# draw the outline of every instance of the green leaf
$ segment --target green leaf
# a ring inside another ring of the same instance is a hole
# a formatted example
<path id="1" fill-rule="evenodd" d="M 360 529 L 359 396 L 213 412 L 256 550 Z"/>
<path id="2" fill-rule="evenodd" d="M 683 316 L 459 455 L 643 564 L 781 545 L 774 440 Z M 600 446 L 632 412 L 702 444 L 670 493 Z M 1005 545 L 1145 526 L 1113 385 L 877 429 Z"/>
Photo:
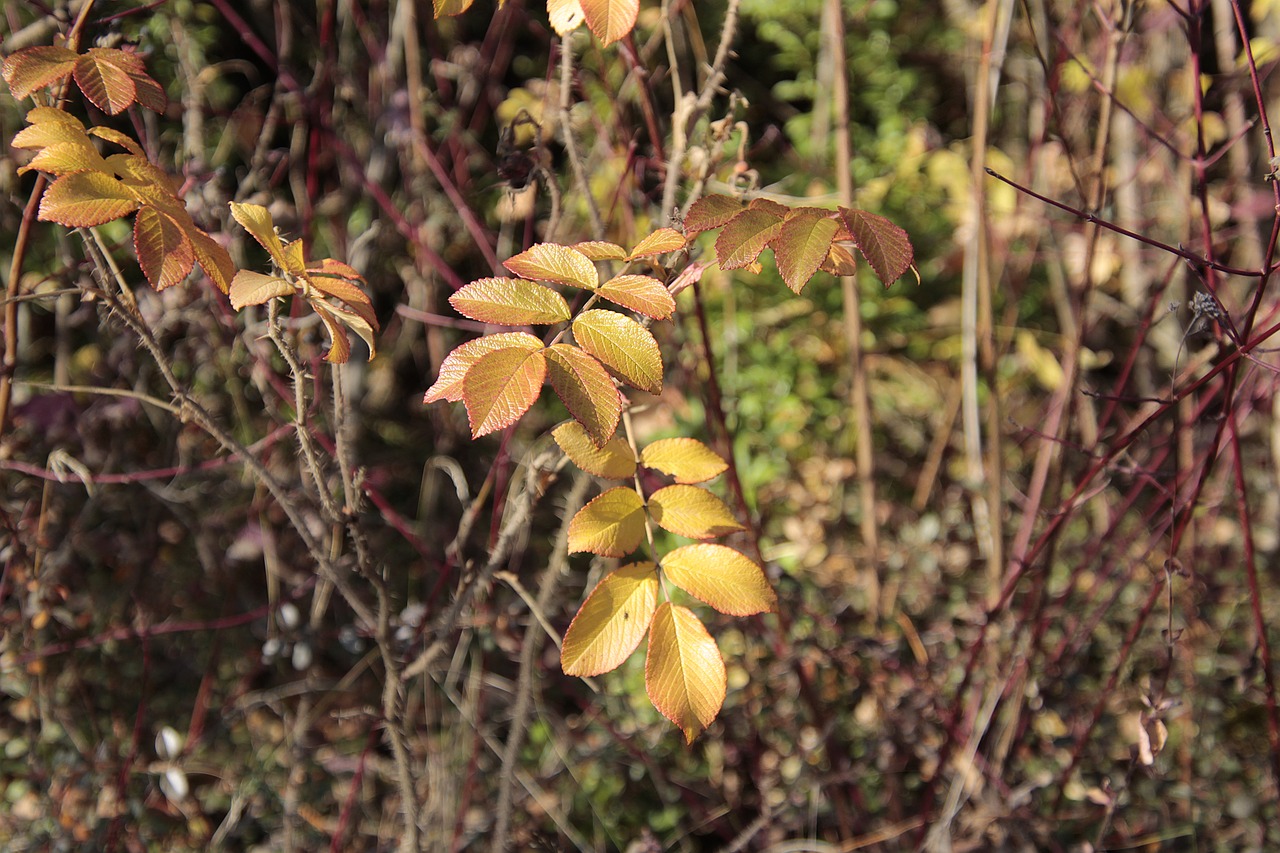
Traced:
<path id="1" fill-rule="evenodd" d="M 453 294 L 449 300 L 454 309 L 465 316 L 482 322 L 506 325 L 550 324 L 566 321 L 572 316 L 568 305 L 562 296 L 554 290 L 531 281 L 508 278 L 484 278 L 466 285 Z"/>
<path id="2" fill-rule="evenodd" d="M 627 487 L 615 487 L 598 496 L 580 510 L 570 522 L 568 533 L 568 553 L 588 552 L 607 557 L 622 557 L 634 551 L 640 544 L 644 536 L 645 513 L 643 500 L 637 492 Z"/>
<path id="3" fill-rule="evenodd" d="M 827 256 L 840 225 L 833 212 L 811 208 L 796 210 L 786 221 L 769 245 L 774 251 L 778 269 L 788 287 L 799 294 Z"/>
<path id="4" fill-rule="evenodd" d="M 700 543 L 674 549 L 662 559 L 661 566 L 665 577 L 677 586 L 719 611 L 730 615 L 743 616 L 772 611 L 776 608 L 777 598 L 759 566 L 740 552 L 719 544 Z"/>
<path id="5" fill-rule="evenodd" d="M 512 425 L 524 414 L 538 397 L 546 374 L 546 359 L 543 349 L 530 350 L 517 346 L 489 352 L 478 359 L 467 373 L 463 383 L 463 400 L 468 413 L 473 439 Z"/>
<path id="6" fill-rule="evenodd" d="M 714 640 L 692 610 L 665 602 L 657 608 L 651 624 L 645 676 L 647 693 L 656 708 L 682 730 L 688 743 L 713 722 L 723 704 L 727 687 L 727 679 L 723 660 Z"/>
<path id="7" fill-rule="evenodd" d="M 565 634 L 561 652 L 562 669 L 567 675 L 584 677 L 598 675 L 613 670 L 629 657 L 648 630 L 657 606 L 659 585 L 655 565 L 651 562 L 641 562 L 619 568 L 602 579 L 580 608 Z"/>
<path id="8" fill-rule="evenodd" d="M 663 371 L 659 347 L 651 334 L 638 323 L 614 311 L 594 309 L 581 313 L 573 324 L 574 336 L 581 347 L 599 360 L 613 372 L 633 387 L 656 394 L 661 392 Z"/>
<path id="9" fill-rule="evenodd" d="M 623 400 L 607 370 L 594 358 L 577 347 L 561 343 L 547 349 L 548 377 L 555 391 L 573 416 L 587 431 L 596 446 L 603 445 L 614 433 L 621 415 Z"/>

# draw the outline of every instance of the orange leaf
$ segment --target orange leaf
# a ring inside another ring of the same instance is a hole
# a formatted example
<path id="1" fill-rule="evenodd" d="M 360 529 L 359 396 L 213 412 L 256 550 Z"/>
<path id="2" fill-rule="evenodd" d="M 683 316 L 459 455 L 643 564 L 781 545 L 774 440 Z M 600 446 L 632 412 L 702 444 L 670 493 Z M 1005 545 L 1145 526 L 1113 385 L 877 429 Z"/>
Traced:
<path id="1" fill-rule="evenodd" d="M 666 319 L 675 311 L 675 302 L 663 283 L 657 279 L 648 276 L 631 274 L 618 276 L 601 285 L 597 291 L 600 297 L 654 319 Z"/>
<path id="2" fill-rule="evenodd" d="M 594 358 L 576 347 L 566 344 L 555 344 L 547 350 L 548 377 L 555 391 L 573 416 L 586 430 L 592 440 L 597 446 L 602 445 L 614 434 L 621 414 L 623 400 L 607 370 Z"/>
<path id="3" fill-rule="evenodd" d="M 687 238 L 680 232 L 671 228 L 660 228 L 640 241 L 628 256 L 628 260 L 667 253 L 683 249 L 687 243 Z"/>
<path id="4" fill-rule="evenodd" d="M 116 49 L 93 48 L 79 58 L 75 65 L 74 78 L 87 98 L 106 113 L 113 115 L 122 112 L 135 102 L 137 89 L 132 77 L 120 64 L 118 57 L 122 52 Z"/>
<path id="5" fill-rule="evenodd" d="M 690 438 L 670 438 L 656 441 L 645 447 L 641 453 L 641 461 L 646 467 L 660 471 L 674 477 L 677 483 L 690 484 L 704 482 L 717 476 L 728 468 L 726 461 L 700 441 Z"/>
<path id="6" fill-rule="evenodd" d="M 186 232 L 198 262 L 206 274 L 223 293 L 228 292 L 235 268 L 228 251 L 204 232 L 196 227 Z"/>
<path id="7" fill-rule="evenodd" d="M 157 291 L 181 282 L 192 271 L 196 258 L 193 247 L 177 223 L 152 207 L 143 207 L 138 212 L 134 226 L 134 244 L 136 256 L 146 278 Z"/>
<path id="8" fill-rule="evenodd" d="M 33 91 L 64 78 L 74 70 L 79 55 L 65 47 L 47 46 L 36 46 L 19 51 L 6 58 L 1 72 L 14 98 L 20 100 L 26 97 Z"/>
<path id="9" fill-rule="evenodd" d="M 58 177 L 41 198 L 38 218 L 42 221 L 51 221 L 71 227 L 92 227 L 122 217 L 138 209 L 140 203 L 124 184 L 111 176 L 98 172 L 83 172 Z"/>
<path id="10" fill-rule="evenodd" d="M 574 336 L 581 347 L 632 386 L 655 394 L 661 391 L 663 373 L 660 350 L 654 337 L 637 322 L 613 311 L 595 309 L 582 312 L 573 323 Z"/>
<path id="11" fill-rule="evenodd" d="M 718 544 L 700 543 L 674 549 L 662 559 L 661 564 L 665 577 L 677 586 L 721 612 L 741 617 L 776 609 L 777 598 L 760 567 L 738 551 Z"/>
<path id="12" fill-rule="evenodd" d="M 500 349 L 518 347 L 530 352 L 543 348 L 543 343 L 537 338 L 524 332 L 509 332 L 490 335 L 474 339 L 455 348 L 444 360 L 437 380 L 425 394 L 423 402 L 427 404 L 441 399 L 456 402 L 463 399 L 463 385 L 466 375 L 478 360 L 485 355 Z"/>
<path id="13" fill-rule="evenodd" d="M 493 351 L 482 356 L 467 373 L 463 383 L 463 401 L 467 409 L 473 439 L 512 425 L 530 408 L 539 395 L 546 375 L 546 358 L 542 349 L 530 350 L 518 346 Z"/>
<path id="14" fill-rule="evenodd" d="M 566 321 L 572 316 L 568 305 L 562 296 L 552 289 L 528 280 L 505 278 L 484 278 L 472 282 L 459 289 L 449 299 L 451 306 L 462 315 L 482 322 L 506 325 L 548 324 Z"/>
<path id="15" fill-rule="evenodd" d="M 580 252 L 592 261 L 617 261 L 626 260 L 627 256 L 626 250 L 622 246 L 606 241 L 588 241 L 575 244 L 570 248 Z"/>
<path id="16" fill-rule="evenodd" d="M 641 562 L 619 568 L 602 579 L 580 608 L 565 634 L 561 654 L 562 669 L 567 675 L 584 677 L 597 675 L 613 670 L 631 655 L 648 629 L 657 606 L 659 584 L 655 565 L 651 562 Z"/>
<path id="17" fill-rule="evenodd" d="M 839 225 L 831 211 L 812 208 L 796 210 L 783 224 L 777 235 L 769 244 L 774 251 L 778 269 L 788 287 L 799 294 L 827 256 Z"/>
<path id="18" fill-rule="evenodd" d="M 692 236 L 705 231 L 717 228 L 727 223 L 740 213 L 745 207 L 741 201 L 733 197 L 722 195 L 708 195 L 698 200 L 690 209 L 684 220 L 684 226 L 687 233 Z"/>
<path id="19" fill-rule="evenodd" d="M 568 552 L 573 553 L 584 551 L 607 557 L 622 557 L 634 551 L 640 544 L 644 535 L 644 503 L 639 494 L 629 487 L 616 487 L 601 494 L 581 509 L 570 522 L 568 533 Z"/>
<path id="20" fill-rule="evenodd" d="M 587 473 L 607 479 L 620 480 L 633 476 L 636 469 L 636 461 L 632 450 L 622 438 L 615 435 L 602 445 L 597 445 L 587 433 L 586 429 L 578 421 L 569 421 L 558 426 L 552 431 L 553 438 L 574 464 Z"/>
<path id="21" fill-rule="evenodd" d="M 507 260 L 504 265 L 514 273 L 525 278 L 552 282 L 585 289 L 595 289 L 599 281 L 594 264 L 584 254 L 569 247 L 548 243 L 533 245 L 527 250 Z"/>
<path id="22" fill-rule="evenodd" d="M 650 516 L 658 525 L 673 533 L 693 539 L 708 539 L 743 529 L 723 502 L 709 491 L 696 486 L 679 484 L 662 488 L 650 495 L 647 503 Z"/>
<path id="23" fill-rule="evenodd" d="M 727 681 L 723 659 L 715 642 L 697 616 L 689 609 L 664 602 L 657 609 L 650 627 L 650 637 L 646 662 L 646 689 L 651 701 L 658 710 L 680 728 L 689 742 L 713 722 L 723 704 L 726 693 Z"/>
<path id="24" fill-rule="evenodd" d="M 356 270 L 347 264 L 332 258 L 325 258 L 318 262 L 318 265 L 308 266 L 305 272 L 311 277 L 337 278 L 358 283 L 364 283 L 364 278 Z"/>
<path id="25" fill-rule="evenodd" d="M 587 25 L 605 47 L 627 36 L 635 26 L 639 9 L 639 0 L 579 0 Z"/>
<path id="26" fill-rule="evenodd" d="M 376 324 L 368 322 L 364 315 L 333 304 L 308 298 L 308 304 L 321 318 L 329 329 L 334 345 L 326 355 L 326 359 L 332 363 L 344 363 L 349 356 L 350 349 L 345 332 L 338 325 L 351 329 L 359 335 L 369 348 L 368 360 L 372 361 L 376 354 L 374 335 Z M 338 353 L 339 337 L 343 350 Z"/>
<path id="27" fill-rule="evenodd" d="M 715 243 L 716 256 L 721 268 L 727 270 L 746 267 L 755 262 L 767 244 L 778 234 L 783 222 L 782 218 L 769 211 L 749 208 L 735 216 L 724 228 Z"/>
<path id="28" fill-rule="evenodd" d="M 132 156 L 146 160 L 146 153 L 136 141 L 127 135 L 113 128 L 96 126 L 88 129 L 88 134 L 101 138 L 127 150 Z"/>
<path id="29" fill-rule="evenodd" d="M 229 295 L 231 306 L 237 311 L 249 305 L 262 305 L 273 298 L 293 295 L 296 291 L 296 287 L 285 279 L 248 270 L 239 270 L 230 283 Z"/>
<path id="30" fill-rule="evenodd" d="M 313 309 L 325 326 L 332 344 L 325 355 L 325 360 L 333 364 L 347 363 L 350 356 L 350 342 L 345 330 L 338 319 L 330 309 L 322 305 L 318 306 L 312 305 Z"/>

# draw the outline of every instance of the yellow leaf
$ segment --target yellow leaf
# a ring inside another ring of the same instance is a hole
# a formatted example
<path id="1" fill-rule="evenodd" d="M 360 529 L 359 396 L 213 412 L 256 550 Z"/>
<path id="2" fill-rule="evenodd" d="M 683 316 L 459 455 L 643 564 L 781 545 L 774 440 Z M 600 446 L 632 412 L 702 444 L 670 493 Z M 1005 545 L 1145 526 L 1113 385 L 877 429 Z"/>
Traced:
<path id="1" fill-rule="evenodd" d="M 646 689 L 651 701 L 658 710 L 680 728 L 689 742 L 713 722 L 723 704 L 727 685 L 726 671 L 718 647 L 696 615 L 688 609 L 665 602 L 658 607 L 651 624 L 646 664 Z"/>
<path id="2" fill-rule="evenodd" d="M 469 283 L 454 293 L 449 300 L 454 309 L 465 316 L 483 322 L 507 325 L 549 324 L 566 321 L 572 316 L 568 305 L 562 296 L 554 290 L 531 281 L 508 278 L 484 278 Z"/>
<path id="3" fill-rule="evenodd" d="M 727 469 L 728 465 L 722 458 L 700 441 L 690 438 L 671 438 L 655 441 L 641 450 L 641 461 L 646 467 L 660 471 L 674 477 L 677 483 L 690 484 L 704 482 L 717 476 Z"/>
<path id="4" fill-rule="evenodd" d="M 719 611 L 730 615 L 743 616 L 775 610 L 777 598 L 759 566 L 741 553 L 722 545 L 701 543 L 678 548 L 668 553 L 660 562 L 664 576 L 674 584 Z"/>
<path id="5" fill-rule="evenodd" d="M 135 254 L 146 278 L 156 290 L 161 290 L 180 282 L 192 271 L 196 258 L 193 247 L 177 223 L 153 207 L 142 207 L 135 218 L 134 235 Z"/>
<path id="6" fill-rule="evenodd" d="M 520 347 L 530 351 L 541 349 L 545 345 L 537 338 L 524 332 L 511 332 L 484 336 L 458 346 L 443 360 L 437 380 L 426 393 L 423 400 L 424 404 L 443 399 L 453 402 L 462 400 L 464 379 L 471 368 L 481 357 L 497 350 L 512 347 Z"/>
<path id="7" fill-rule="evenodd" d="M 281 270 L 297 274 L 303 272 L 301 265 L 295 268 L 290 266 L 290 262 L 286 255 L 284 246 L 276 233 L 272 217 L 266 207 L 254 204 L 231 202 L 230 207 L 233 218 L 253 236 L 263 247 Z"/>
<path id="8" fill-rule="evenodd" d="M 633 387 L 656 394 L 661 391 L 663 371 L 660 352 L 656 341 L 649 332 L 633 320 L 613 311 L 594 309 L 581 313 L 573 323 L 574 336 L 580 346 Z"/>
<path id="9" fill-rule="evenodd" d="M 1039 345 L 1031 331 L 1021 329 L 1016 336 L 1016 346 L 1018 353 L 1041 385 L 1046 389 L 1052 391 L 1060 386 L 1064 378 L 1062 367 L 1050 352 Z"/>
<path id="10" fill-rule="evenodd" d="M 475 0 L 433 0 L 433 5 L 434 17 L 437 18 L 459 15 L 468 10 Z"/>
<path id="11" fill-rule="evenodd" d="M 610 375 L 596 359 L 576 347 L 565 344 L 556 344 L 547 350 L 548 376 L 553 388 L 575 419 L 585 427 L 593 442 L 601 446 L 614 434 L 621 414 L 623 400 Z"/>
<path id="12" fill-rule="evenodd" d="M 100 172 L 81 172 L 60 177 L 47 189 L 41 200 L 38 218 L 42 221 L 52 221 L 71 227 L 92 227 L 129 214 L 141 206 L 135 195 L 117 179 Z"/>
<path id="13" fill-rule="evenodd" d="M 549 21 L 556 34 L 562 37 L 576 29 L 583 23 L 584 15 L 579 0 L 548 0 L 547 7 Z"/>
<path id="14" fill-rule="evenodd" d="M 525 278 L 552 282 L 587 289 L 595 289 L 600 281 L 594 265 L 584 254 L 569 247 L 548 243 L 533 245 L 527 250 L 507 260 L 504 265 L 514 273 Z"/>
<path id="15" fill-rule="evenodd" d="M 613 670 L 630 656 L 648 629 L 657 606 L 659 584 L 655 565 L 650 561 L 625 566 L 607 575 L 595 588 L 580 608 L 565 634 L 561 655 L 562 669 L 567 675 L 584 677 L 597 675 Z"/>
<path id="16" fill-rule="evenodd" d="M 614 436 L 602 446 L 597 446 L 578 421 L 569 421 L 555 428 L 552 433 L 554 439 L 574 464 L 587 473 L 607 479 L 619 480 L 629 478 L 635 473 L 636 463 L 632 450 L 620 436 Z"/>
<path id="17" fill-rule="evenodd" d="M 644 535 L 644 504 L 639 494 L 627 487 L 616 487 L 601 494 L 581 509 L 570 522 L 568 533 L 568 549 L 571 554 L 584 551 L 608 557 L 622 557 L 634 551 L 639 545 Z"/>
<path id="18" fill-rule="evenodd" d="M 690 485 L 674 485 L 660 489 L 652 494 L 647 501 L 650 516 L 658 525 L 671 532 L 694 539 L 707 539 L 744 529 L 733 516 L 728 507 L 717 497 L 705 489 Z"/>
<path id="19" fill-rule="evenodd" d="M 660 281 L 649 276 L 628 274 L 615 277 L 599 287 L 597 293 L 605 299 L 654 319 L 666 319 L 675 311 L 675 302 L 665 285 Z"/>
<path id="20" fill-rule="evenodd" d="M 639 9 L 639 0 L 579 0 L 588 26 L 596 37 L 606 46 L 626 36 L 635 26 Z"/>
<path id="21" fill-rule="evenodd" d="M 276 276 L 267 275 L 249 270 L 240 270 L 235 275 L 230 285 L 229 296 L 232 309 L 239 310 L 249 305 L 261 305 L 273 298 L 291 295 L 296 292 L 296 288 L 289 282 Z"/>
<path id="22" fill-rule="evenodd" d="M 529 350 L 518 346 L 494 351 L 482 356 L 469 370 L 463 382 L 463 401 L 467 409 L 474 439 L 511 425 L 523 415 L 538 397 L 546 374 L 546 359 L 543 349 Z"/>
<path id="23" fill-rule="evenodd" d="M 621 261 L 627 258 L 626 250 L 622 246 L 606 241 L 587 241 L 575 244 L 571 248 L 580 252 L 593 261 Z"/>
<path id="24" fill-rule="evenodd" d="M 683 249 L 688 241 L 681 232 L 671 228 L 664 227 L 657 230 L 644 238 L 632 251 L 627 260 L 662 254 Z"/>

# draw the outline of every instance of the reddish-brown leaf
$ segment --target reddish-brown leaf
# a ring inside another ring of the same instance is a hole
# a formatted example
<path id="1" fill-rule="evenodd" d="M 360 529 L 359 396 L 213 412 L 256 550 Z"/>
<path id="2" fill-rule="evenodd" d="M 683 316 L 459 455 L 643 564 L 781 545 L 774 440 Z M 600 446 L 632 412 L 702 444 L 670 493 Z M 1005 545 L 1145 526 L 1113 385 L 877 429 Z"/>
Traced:
<path id="1" fill-rule="evenodd" d="M 727 223 L 741 212 L 745 206 L 738 198 L 722 195 L 708 195 L 698 200 L 690 209 L 684 220 L 684 227 L 687 234 L 694 236 L 699 233 L 717 228 Z"/>
<path id="2" fill-rule="evenodd" d="M 123 53 L 116 49 L 94 48 L 78 58 L 73 72 L 75 80 L 88 99 L 105 112 L 112 115 L 122 112 L 135 102 L 137 90 L 133 77 L 122 67 L 118 56 Z"/>
<path id="3" fill-rule="evenodd" d="M 861 210 L 841 207 L 839 212 L 856 245 L 886 287 L 894 282 L 911 267 L 914 259 L 914 250 L 908 235 L 903 229 L 884 217 Z"/>
<path id="4" fill-rule="evenodd" d="M 16 101 L 25 98 L 33 91 L 64 78 L 74 70 L 79 55 L 65 47 L 49 46 L 35 46 L 16 52 L 5 59 L 1 73 Z"/>
<path id="5" fill-rule="evenodd" d="M 736 216 L 725 225 L 715 244 L 716 257 L 721 268 L 725 270 L 747 267 L 755 262 L 768 243 L 778 234 L 783 222 L 782 218 L 769 211 L 757 209 L 747 209 Z"/>
<path id="6" fill-rule="evenodd" d="M 832 211 L 810 208 L 804 208 L 793 212 L 770 243 L 774 251 L 778 269 L 788 287 L 798 294 L 813 275 L 827 256 L 832 245 L 832 240 L 839 226 Z"/>

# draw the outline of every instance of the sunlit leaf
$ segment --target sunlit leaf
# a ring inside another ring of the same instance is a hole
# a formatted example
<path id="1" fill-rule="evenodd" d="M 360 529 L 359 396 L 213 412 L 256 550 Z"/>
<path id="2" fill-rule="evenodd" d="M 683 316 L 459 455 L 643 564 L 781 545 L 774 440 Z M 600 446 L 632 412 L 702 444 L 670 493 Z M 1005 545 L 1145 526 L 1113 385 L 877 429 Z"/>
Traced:
<path id="1" fill-rule="evenodd" d="M 462 400 L 464 379 L 474 364 L 484 355 L 504 348 L 519 347 L 531 352 L 543 348 L 543 343 L 537 338 L 525 332 L 510 332 L 484 336 L 465 343 L 454 349 L 442 363 L 437 381 L 429 388 L 424 397 L 424 405 L 441 399 L 453 402 Z"/>
<path id="2" fill-rule="evenodd" d="M 135 102 L 136 88 L 132 78 L 118 63 L 116 56 L 121 51 L 109 49 L 93 48 L 79 58 L 73 72 L 75 80 L 87 98 L 106 113 L 116 115 Z"/>
<path id="3" fill-rule="evenodd" d="M 305 270 L 309 277 L 316 278 L 336 278 L 351 282 L 364 283 L 364 277 L 357 271 L 347 264 L 332 258 L 326 258 L 309 266 Z"/>
<path id="4" fill-rule="evenodd" d="M 134 247 L 139 264 L 146 278 L 157 291 L 181 282 L 190 273 L 194 266 L 196 258 L 191 242 L 173 220 L 152 207 L 144 207 L 138 211 L 134 228 Z"/>
<path id="5" fill-rule="evenodd" d="M 619 568 L 602 579 L 580 608 L 565 634 L 561 654 L 562 669 L 567 675 L 584 677 L 598 675 L 613 670 L 631 655 L 648 629 L 657 606 L 659 584 L 655 565 L 650 562 L 641 562 Z"/>
<path id="6" fill-rule="evenodd" d="M 463 315 L 482 322 L 507 325 L 548 324 L 566 321 L 572 316 L 568 304 L 558 292 L 532 281 L 509 278 L 484 278 L 467 284 L 452 295 L 449 300 L 454 309 Z"/>
<path id="7" fill-rule="evenodd" d="M 796 211 L 786 220 L 770 244 L 774 251 L 778 269 L 788 287 L 799 294 L 827 256 L 839 225 L 832 212 L 813 208 L 804 208 Z"/>
<path id="8" fill-rule="evenodd" d="M 574 336 L 581 347 L 596 358 L 617 375 L 632 386 L 655 394 L 661 391 L 663 373 L 660 350 L 654 337 L 637 322 L 614 311 L 594 309 L 581 313 L 573 324 Z"/>
<path id="9" fill-rule="evenodd" d="M 598 445 L 602 445 L 614 434 L 621 414 L 623 400 L 609 373 L 595 358 L 576 347 L 562 343 L 553 345 L 546 351 L 548 376 L 553 388 L 573 416 L 587 431 L 591 439 Z"/>
<path id="10" fill-rule="evenodd" d="M 343 326 L 338 317 L 325 305 L 313 306 L 313 309 L 324 325 L 330 341 L 330 346 L 325 355 L 325 360 L 333 364 L 343 364 L 349 360 L 351 348 L 349 339 Z"/>
<path id="11" fill-rule="evenodd" d="M 639 9 L 639 0 L 579 0 L 587 25 L 605 47 L 625 37 L 635 26 Z"/>
<path id="12" fill-rule="evenodd" d="M 680 250 L 684 248 L 687 242 L 685 235 L 675 229 L 663 227 L 659 229 L 642 239 L 630 253 L 627 259 L 633 259 L 657 255 Z"/>
<path id="13" fill-rule="evenodd" d="M 575 244 L 571 247 L 580 252 L 592 261 L 621 261 L 627 258 L 626 250 L 622 246 L 606 241 L 588 241 Z"/>
<path id="14" fill-rule="evenodd" d="M 482 356 L 467 373 L 463 383 L 463 401 L 467 409 L 473 438 L 477 438 L 513 424 L 524 414 L 538 397 L 546 374 L 546 359 L 543 349 L 531 350 L 518 346 L 492 351 Z"/>
<path id="15" fill-rule="evenodd" d="M 96 126 L 88 129 L 87 133 L 110 142 L 123 148 L 136 158 L 146 160 L 146 153 L 136 141 L 127 135 L 113 128 Z"/>
<path id="16" fill-rule="evenodd" d="M 840 276 L 854 275 L 857 271 L 856 259 L 848 249 L 838 244 L 833 244 L 829 249 L 828 253 L 820 268 L 829 273 Z"/>
<path id="17" fill-rule="evenodd" d="M 601 285 L 596 292 L 602 297 L 614 303 L 654 319 L 667 319 L 675 310 L 674 300 L 662 282 L 649 276 L 628 274 L 615 277 Z"/>
<path id="18" fill-rule="evenodd" d="M 584 22 L 584 13 L 579 0 L 548 0 L 547 7 L 549 22 L 556 34 L 562 37 L 573 31 Z"/>
<path id="19" fill-rule="evenodd" d="M 54 181 L 41 199 L 38 218 L 43 221 L 52 221 L 71 227 L 93 227 L 131 213 L 141 205 L 136 197 L 119 180 L 99 172 L 83 172 L 63 176 Z"/>
<path id="20" fill-rule="evenodd" d="M 743 529 L 727 506 L 717 497 L 708 491 L 697 486 L 678 484 L 659 489 L 650 496 L 647 502 L 650 517 L 660 526 L 669 531 L 692 539 L 708 539 Z"/>
<path id="21" fill-rule="evenodd" d="M 248 270 L 240 270 L 235 275 L 230 285 L 229 296 L 232 309 L 239 310 L 250 305 L 261 305 L 273 298 L 293 295 L 296 291 L 294 285 L 285 279 Z"/>
<path id="22" fill-rule="evenodd" d="M 233 218 L 253 236 L 256 241 L 266 250 L 272 259 L 281 270 L 297 274 L 304 271 L 302 265 L 295 263 L 291 268 L 290 261 L 286 256 L 285 248 L 275 230 L 273 219 L 267 208 L 260 205 L 244 203 L 231 202 L 230 207 Z"/>
<path id="23" fill-rule="evenodd" d="M 723 704 L 727 686 L 726 670 L 716 643 L 696 615 L 688 609 L 665 602 L 657 608 L 651 624 L 645 675 L 647 693 L 656 708 L 682 730 L 688 743 L 713 722 Z"/>
<path id="24" fill-rule="evenodd" d="M 754 210 L 760 210 L 784 219 L 791 214 L 792 210 L 785 205 L 763 197 L 759 197 L 751 200 L 748 204 L 748 208 Z"/>
<path id="25" fill-rule="evenodd" d="M 595 289 L 599 281 L 595 266 L 587 256 L 569 247 L 549 243 L 535 244 L 527 250 L 507 260 L 504 265 L 514 273 L 525 278 L 552 282 L 587 289 Z"/>
<path id="26" fill-rule="evenodd" d="M 640 544 L 644 535 L 644 503 L 639 494 L 629 487 L 616 487 L 599 495 L 580 510 L 571 521 L 568 530 L 568 549 L 571 554 L 584 551 L 607 557 L 622 557 L 634 551 Z"/>
<path id="27" fill-rule="evenodd" d="M 459 15 L 468 10 L 475 0 L 433 0 L 433 12 L 436 19 L 443 17 L 454 16 Z"/>
<path id="28" fill-rule="evenodd" d="M 26 98 L 33 91 L 64 78 L 72 72 L 79 57 L 75 52 L 63 47 L 51 46 L 35 46 L 16 52 L 5 59 L 1 73 L 15 100 Z"/>
<path id="29" fill-rule="evenodd" d="M 356 332 L 369 348 L 368 360 L 372 361 L 376 355 L 375 336 L 376 324 L 369 322 L 364 315 L 330 303 L 308 300 L 311 308 L 324 320 L 332 333 L 335 327 L 330 319 L 344 327 Z M 332 363 L 341 363 L 346 361 L 349 354 L 349 347 L 344 333 L 342 342 L 346 351 L 341 358 L 337 357 L 333 347 L 326 355 L 326 359 Z M 331 334 L 336 344 L 338 335 Z"/>
<path id="30" fill-rule="evenodd" d="M 738 616 L 745 616 L 775 610 L 777 602 L 776 595 L 768 583 L 760 566 L 736 550 L 719 544 L 699 543 L 675 549 L 664 556 L 661 565 L 665 577 L 678 587 L 723 613 Z"/>
<path id="31" fill-rule="evenodd" d="M 678 437 L 658 440 L 647 445 L 641 452 L 641 461 L 646 467 L 663 472 L 675 478 L 677 483 L 694 484 L 713 479 L 728 468 L 726 461 L 700 441 L 691 438 Z"/>
<path id="32" fill-rule="evenodd" d="M 727 270 L 746 267 L 755 261 L 768 243 L 778 234 L 783 222 L 782 218 L 768 211 L 756 209 L 747 209 L 728 222 L 718 237 L 715 244 L 716 257 L 722 269 Z"/>
<path id="33" fill-rule="evenodd" d="M 708 195 L 698 200 L 690 209 L 684 220 L 684 227 L 687 233 L 692 236 L 705 231 L 717 228 L 727 223 L 744 210 L 745 206 L 738 198 L 722 195 Z"/>
<path id="34" fill-rule="evenodd" d="M 620 480 L 630 478 L 635 473 L 636 465 L 634 454 L 625 440 L 616 435 L 600 446 L 594 442 L 580 422 L 570 421 L 557 426 L 552 432 L 553 438 L 574 464 L 587 473 L 607 479 Z"/>
<path id="35" fill-rule="evenodd" d="M 876 274 L 886 286 L 890 285 L 910 268 L 914 259 L 914 250 L 906 232 L 884 217 L 861 210 L 841 207 L 839 212 L 856 245 Z"/>
<path id="36" fill-rule="evenodd" d="M 227 250 L 198 228 L 186 232 L 191 243 L 198 263 L 213 282 L 224 293 L 228 292 L 235 268 Z"/>

